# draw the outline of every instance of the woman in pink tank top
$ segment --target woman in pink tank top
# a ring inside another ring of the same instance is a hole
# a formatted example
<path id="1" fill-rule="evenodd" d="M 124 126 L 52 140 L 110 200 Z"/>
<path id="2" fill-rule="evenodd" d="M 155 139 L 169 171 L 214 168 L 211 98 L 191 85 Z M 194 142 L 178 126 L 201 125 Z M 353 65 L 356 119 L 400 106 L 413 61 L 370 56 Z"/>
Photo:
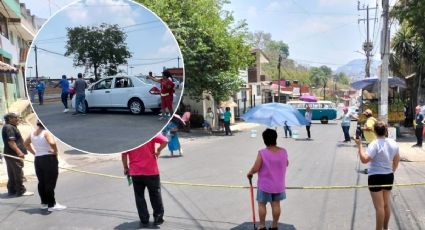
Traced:
<path id="1" fill-rule="evenodd" d="M 248 178 L 252 178 L 253 174 L 258 173 L 257 190 L 257 196 L 259 215 L 260 222 L 259 225 L 258 230 L 266 230 L 265 222 L 266 212 L 266 205 L 269 201 L 271 203 L 273 219 L 271 230 L 277 230 L 278 223 L 281 211 L 280 205 L 280 201 L 285 199 L 286 197 L 285 189 L 286 187 L 285 183 L 286 169 L 289 163 L 287 153 L 287 151 L 283 148 L 278 147 L 276 142 L 277 138 L 277 132 L 272 129 L 266 129 L 262 134 L 263 140 L 266 146 L 266 148 L 259 150 L 255 163 L 247 175 Z"/>

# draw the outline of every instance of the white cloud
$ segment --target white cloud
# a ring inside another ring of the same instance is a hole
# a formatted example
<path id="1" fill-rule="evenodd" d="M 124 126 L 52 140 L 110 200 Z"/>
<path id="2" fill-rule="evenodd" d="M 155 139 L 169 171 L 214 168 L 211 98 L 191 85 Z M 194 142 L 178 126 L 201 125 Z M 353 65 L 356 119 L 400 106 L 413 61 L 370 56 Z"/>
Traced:
<path id="1" fill-rule="evenodd" d="M 335 17 L 327 16 L 325 17 L 310 17 L 302 22 L 292 34 L 295 34 L 295 40 L 299 39 L 303 39 L 311 36 L 315 36 L 315 34 L 319 35 L 325 33 L 347 26 L 351 23 L 357 22 L 350 16 L 338 17 L 338 20 L 335 19 Z"/>
<path id="2" fill-rule="evenodd" d="M 265 8 L 266 11 L 280 11 L 290 7 L 291 5 L 292 4 L 288 1 L 283 1 L 285 2 L 279 1 L 271 1 Z"/>
<path id="3" fill-rule="evenodd" d="M 111 24 L 118 24 L 121 26 L 127 26 L 131 25 L 136 24 L 134 18 L 140 14 L 136 11 L 131 8 L 129 1 L 123 0 L 114 1 L 112 0 L 85 0 L 87 1 L 78 2 L 68 7 L 64 10 L 68 16 L 69 20 L 75 24 L 84 25 L 98 25 L 105 22 Z"/>

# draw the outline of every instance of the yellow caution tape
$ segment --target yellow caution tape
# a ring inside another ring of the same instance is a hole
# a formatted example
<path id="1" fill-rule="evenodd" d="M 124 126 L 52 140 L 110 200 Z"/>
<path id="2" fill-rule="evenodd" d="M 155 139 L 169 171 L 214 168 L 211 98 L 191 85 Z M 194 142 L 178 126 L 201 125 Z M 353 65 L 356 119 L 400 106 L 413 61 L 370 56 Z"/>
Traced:
<path id="1" fill-rule="evenodd" d="M 327 190 L 348 189 L 371 188 L 386 187 L 391 187 L 389 186 L 397 187 L 420 186 L 424 186 L 425 182 L 418 183 L 405 183 L 382 185 L 357 185 L 335 186 L 289 186 L 285 189 L 292 190 Z M 167 181 L 161 181 L 162 184 L 165 184 L 181 186 L 204 187 L 218 188 L 241 189 L 247 189 L 251 186 L 233 185 L 209 184 L 199 183 L 179 182 Z M 100 173 L 93 172 L 82 170 L 63 167 L 59 167 L 60 169 L 86 174 L 100 176 L 117 179 L 124 179 L 127 177 Z M 0 154 L 10 158 L 22 160 L 33 163 L 34 161 L 29 160 L 1 153 Z"/>

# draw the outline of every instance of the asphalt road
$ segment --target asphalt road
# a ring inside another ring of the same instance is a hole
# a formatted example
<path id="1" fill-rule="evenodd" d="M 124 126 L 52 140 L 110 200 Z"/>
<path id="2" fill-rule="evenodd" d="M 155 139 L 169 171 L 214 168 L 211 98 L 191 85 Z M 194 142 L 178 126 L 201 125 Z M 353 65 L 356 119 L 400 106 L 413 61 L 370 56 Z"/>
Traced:
<path id="1" fill-rule="evenodd" d="M 132 188 L 127 185 L 125 180 L 100 177 L 67 172 L 60 175 L 56 191 L 57 201 L 70 207 L 66 210 L 47 214 L 39 211 L 39 196 L 7 199 L 5 195 L 0 196 L 0 229 L 138 229 L 138 221 Z M 229 137 L 219 136 L 192 137 L 186 133 L 181 141 L 184 149 L 184 157 L 169 158 L 166 150 L 159 160 L 162 181 L 171 181 L 232 185 L 248 185 L 246 174 L 254 161 L 258 149 L 263 147 L 261 137 L 251 138 L 248 130 Z M 323 125 L 314 123 L 311 129 L 313 141 L 284 139 L 280 128 L 278 144 L 287 148 L 289 155 L 289 167 L 287 173 L 287 186 L 332 185 L 367 185 L 367 176 L 360 171 L 366 166 L 360 165 L 354 144 L 342 144 L 343 135 L 340 126 L 336 124 Z M 162 193 L 165 205 L 165 222 L 159 229 L 252 229 L 252 221 L 248 189 L 240 189 L 163 185 Z M 282 202 L 282 212 L 279 229 L 323 230 L 360 229 L 373 229 L 375 220 L 373 207 L 368 189 L 326 190 L 297 190 L 287 190 L 287 199 Z M 390 229 L 409 230 L 425 229 L 425 187 L 399 187 L 393 189 L 392 200 L 393 213 L 390 223 Z M 123 174 L 118 155 L 115 159 L 90 155 L 66 154 L 71 164 L 77 164 L 81 169 L 117 175 Z M 402 162 L 396 174 L 396 183 L 421 182 L 425 179 L 424 163 Z M 36 187 L 36 182 L 28 182 L 27 187 L 33 191 Z M 305 130 L 300 128 L 301 139 L 306 136 Z M 1 194 L 5 192 L 5 188 L 0 188 Z M 263 128 L 257 128 L 259 135 Z"/>
<path id="2" fill-rule="evenodd" d="M 67 113 L 63 113 L 64 108 L 61 102 L 52 102 L 40 106 L 36 103 L 33 104 L 34 111 L 49 131 L 50 131 L 59 139 L 65 143 L 77 149 L 93 153 L 115 153 L 125 151 L 136 147 L 144 143 L 149 140 L 165 126 L 168 120 L 159 120 L 159 116 L 147 109 L 145 114 L 137 115 L 132 115 L 128 110 L 94 110 L 86 115 L 72 115 L 73 110 Z M 181 90 L 176 90 L 176 99 L 173 103 L 173 109 L 177 108 L 179 100 L 181 94 Z"/>

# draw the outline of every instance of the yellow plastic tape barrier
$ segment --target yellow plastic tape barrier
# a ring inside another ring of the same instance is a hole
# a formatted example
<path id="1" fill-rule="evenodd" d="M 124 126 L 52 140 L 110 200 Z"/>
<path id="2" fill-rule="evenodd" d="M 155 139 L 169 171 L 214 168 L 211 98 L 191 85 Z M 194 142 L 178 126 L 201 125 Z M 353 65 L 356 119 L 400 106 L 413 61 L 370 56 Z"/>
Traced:
<path id="1" fill-rule="evenodd" d="M 336 186 L 289 186 L 285 189 L 296 190 L 325 190 L 348 189 L 370 188 L 377 187 L 386 187 L 390 186 L 397 187 L 420 186 L 425 186 L 425 181 L 420 183 L 404 183 L 385 185 L 374 185 L 370 186 L 366 185 L 358 185 Z M 161 181 L 162 184 L 165 184 L 181 186 L 204 187 L 218 188 L 241 189 L 246 189 L 250 188 L 249 186 L 233 185 L 208 184 L 200 183 L 178 182 L 168 181 Z M 100 173 L 93 172 L 82 170 L 62 167 L 58 167 L 61 169 L 80 173 L 85 174 L 100 176 L 117 179 L 124 179 L 127 177 Z M 18 159 L 33 163 L 34 161 L 29 160 L 1 153 L 0 155 L 11 158 Z"/>

